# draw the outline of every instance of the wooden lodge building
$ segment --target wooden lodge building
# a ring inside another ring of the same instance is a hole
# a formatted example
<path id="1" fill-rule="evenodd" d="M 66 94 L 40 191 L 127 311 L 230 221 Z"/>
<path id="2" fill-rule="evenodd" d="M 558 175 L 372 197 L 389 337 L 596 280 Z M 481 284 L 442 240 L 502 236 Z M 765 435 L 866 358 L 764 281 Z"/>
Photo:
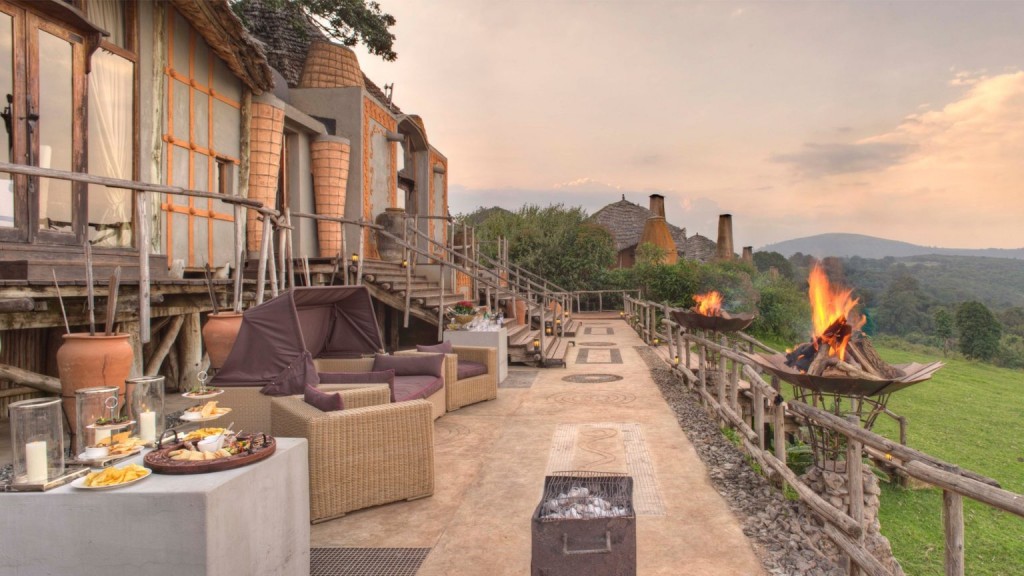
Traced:
<path id="1" fill-rule="evenodd" d="M 220 306 L 263 299 L 265 273 L 272 293 L 296 283 L 331 283 L 348 276 L 350 258 L 362 257 L 358 281 L 370 281 L 388 344 L 397 345 L 403 295 L 384 282 L 392 266 L 404 270 L 408 266 L 395 260 L 395 246 L 386 247 L 369 226 L 341 222 L 376 223 L 402 236 L 410 233 L 423 246 L 421 253 L 398 250 L 398 260 L 410 258 L 419 276 L 411 279 L 430 294 L 403 294 L 410 329 L 441 322 L 438 309 L 465 297 L 471 284 L 466 275 L 438 263 L 451 257 L 452 231 L 447 210 L 447 158 L 429 143 L 424 120 L 403 112 L 361 72 L 355 54 L 315 33 L 299 38 L 264 15 L 251 33 L 225 0 L 0 0 L 0 91 L 8 146 L 0 146 L 0 415 L 9 403 L 59 386 L 54 356 L 65 330 L 62 306 L 72 333 L 87 327 L 85 243 L 90 244 L 96 285 L 96 318 L 102 331 L 108 279 L 120 267 L 121 288 L 115 330 L 133 335 L 134 375 L 164 374 L 170 386 L 193 383 L 204 362 L 199 331 L 212 303 L 202 272 L 208 264 L 222 279 L 213 280 Z M 414 219 L 413 231 L 392 224 Z"/>

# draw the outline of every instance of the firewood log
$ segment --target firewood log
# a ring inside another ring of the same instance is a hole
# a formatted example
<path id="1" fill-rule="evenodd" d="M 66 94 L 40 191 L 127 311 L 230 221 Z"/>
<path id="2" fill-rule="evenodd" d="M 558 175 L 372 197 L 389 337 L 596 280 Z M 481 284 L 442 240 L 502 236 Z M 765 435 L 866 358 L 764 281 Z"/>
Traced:
<path id="1" fill-rule="evenodd" d="M 884 378 L 878 377 L 852 365 L 852 364 L 841 360 L 836 362 L 835 367 L 836 369 L 841 371 L 851 377 L 868 380 L 875 380 L 879 381 L 884 380 Z"/>
<path id="2" fill-rule="evenodd" d="M 819 345 L 816 353 L 807 371 L 808 375 L 821 376 L 826 367 L 826 360 L 828 359 L 830 347 L 827 343 L 819 341 Z"/>

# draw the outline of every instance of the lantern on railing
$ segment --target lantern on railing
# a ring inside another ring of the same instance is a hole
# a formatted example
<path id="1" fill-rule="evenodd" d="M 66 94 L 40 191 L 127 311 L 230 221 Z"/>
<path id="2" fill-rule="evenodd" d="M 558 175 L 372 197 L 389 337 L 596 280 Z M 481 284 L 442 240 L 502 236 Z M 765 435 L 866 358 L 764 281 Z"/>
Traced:
<path id="1" fill-rule="evenodd" d="M 534 338 L 532 343 L 535 351 L 539 351 L 540 349 L 540 339 L 538 338 Z"/>
<path id="2" fill-rule="evenodd" d="M 61 398 L 39 398 L 20 401 L 9 405 L 13 463 L 13 484 L 42 485 L 64 474 L 64 437 Z"/>
<path id="3" fill-rule="evenodd" d="M 401 266 L 403 269 L 408 268 L 409 262 L 408 264 L 408 259 L 403 259 L 401 262 Z"/>
<path id="4" fill-rule="evenodd" d="M 111 429 L 103 427 L 97 428 L 93 426 L 98 419 L 110 417 L 110 405 L 117 406 L 118 400 L 118 388 L 114 386 L 98 386 L 78 389 L 75 393 L 76 403 L 76 423 L 75 438 L 76 454 L 83 454 L 87 446 L 96 446 L 103 442 L 109 442 L 111 435 Z"/>
<path id="5" fill-rule="evenodd" d="M 359 261 L 359 255 L 356 253 L 352 253 L 351 258 L 351 262 L 356 265 Z"/>
<path id="6" fill-rule="evenodd" d="M 154 444 L 161 437 L 165 427 L 164 406 L 164 376 L 146 376 L 126 380 L 126 392 L 133 419 L 136 420 L 135 433 L 143 443 Z"/>
<path id="7" fill-rule="evenodd" d="M 625 311 L 621 311 L 619 312 L 620 318 L 626 317 L 625 316 Z"/>
<path id="8" fill-rule="evenodd" d="M 680 364 L 680 357 L 677 355 L 676 354 L 673 358 L 673 364 L 677 366 Z"/>

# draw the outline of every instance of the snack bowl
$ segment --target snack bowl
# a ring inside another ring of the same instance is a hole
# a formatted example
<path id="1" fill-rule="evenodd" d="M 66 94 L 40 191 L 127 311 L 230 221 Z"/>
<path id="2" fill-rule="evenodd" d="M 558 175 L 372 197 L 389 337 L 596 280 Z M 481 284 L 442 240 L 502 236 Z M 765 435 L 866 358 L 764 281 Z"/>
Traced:
<path id="1" fill-rule="evenodd" d="M 196 445 L 201 452 L 215 452 L 224 446 L 224 435 L 220 433 L 219 435 L 211 436 L 199 441 Z"/>
<path id="2" fill-rule="evenodd" d="M 109 446 L 86 446 L 83 456 L 86 460 L 95 460 L 104 458 L 109 456 L 110 450 Z"/>

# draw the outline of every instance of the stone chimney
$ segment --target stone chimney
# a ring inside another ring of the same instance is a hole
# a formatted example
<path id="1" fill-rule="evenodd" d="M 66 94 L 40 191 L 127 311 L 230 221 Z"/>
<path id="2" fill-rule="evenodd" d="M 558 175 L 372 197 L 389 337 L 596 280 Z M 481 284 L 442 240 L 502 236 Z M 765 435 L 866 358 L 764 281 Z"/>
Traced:
<path id="1" fill-rule="evenodd" d="M 650 194 L 650 202 L 649 209 L 655 216 L 659 216 L 665 218 L 664 196 L 657 194 Z"/>
<path id="2" fill-rule="evenodd" d="M 747 246 L 742 248 L 742 261 L 749 264 L 753 264 L 753 250 L 752 246 Z"/>
<path id="3" fill-rule="evenodd" d="M 733 242 L 732 221 L 731 214 L 722 214 L 719 219 L 718 238 L 716 253 L 717 260 L 730 260 L 734 259 Z"/>

